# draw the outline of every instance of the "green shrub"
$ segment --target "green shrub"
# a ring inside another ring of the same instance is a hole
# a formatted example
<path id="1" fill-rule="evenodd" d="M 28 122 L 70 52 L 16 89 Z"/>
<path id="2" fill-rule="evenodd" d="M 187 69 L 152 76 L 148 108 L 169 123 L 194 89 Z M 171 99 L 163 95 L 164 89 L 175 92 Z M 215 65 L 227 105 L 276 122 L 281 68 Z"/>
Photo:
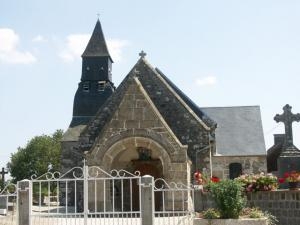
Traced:
<path id="1" fill-rule="evenodd" d="M 209 209 L 208 209 L 202 212 L 202 215 L 204 219 L 216 219 L 220 218 L 220 212 L 215 209 L 211 208 Z"/>
<path id="2" fill-rule="evenodd" d="M 261 218 L 265 217 L 264 212 L 262 211 L 258 208 L 244 208 L 241 213 L 240 215 L 244 217 L 255 218 Z"/>
<path id="3" fill-rule="evenodd" d="M 242 195 L 243 186 L 241 182 L 233 180 L 222 180 L 222 181 L 215 183 L 210 183 L 209 185 L 209 189 L 216 204 L 217 208 L 220 213 L 221 218 L 238 218 L 241 211 L 244 207 L 246 202 L 244 197 Z"/>

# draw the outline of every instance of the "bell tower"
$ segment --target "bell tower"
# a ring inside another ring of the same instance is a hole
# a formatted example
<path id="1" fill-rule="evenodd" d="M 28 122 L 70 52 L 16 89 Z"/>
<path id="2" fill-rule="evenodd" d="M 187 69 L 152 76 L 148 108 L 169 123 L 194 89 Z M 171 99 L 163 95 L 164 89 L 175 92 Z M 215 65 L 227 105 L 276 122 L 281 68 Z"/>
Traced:
<path id="1" fill-rule="evenodd" d="M 73 109 L 73 115 L 70 127 L 73 127 L 79 125 L 86 125 L 95 114 L 102 105 L 110 95 L 114 92 L 115 88 L 112 82 L 112 65 L 113 61 L 108 51 L 107 47 L 99 19 L 98 19 L 91 37 L 85 50 L 82 55 L 82 72 L 81 79 L 76 92 L 74 100 Z"/>

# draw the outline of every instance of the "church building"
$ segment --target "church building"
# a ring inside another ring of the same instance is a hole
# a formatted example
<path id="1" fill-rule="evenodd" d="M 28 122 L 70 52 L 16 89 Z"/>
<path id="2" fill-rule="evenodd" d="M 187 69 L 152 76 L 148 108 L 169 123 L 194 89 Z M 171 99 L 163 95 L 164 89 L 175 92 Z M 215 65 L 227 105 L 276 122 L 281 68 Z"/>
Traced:
<path id="1" fill-rule="evenodd" d="M 62 171 L 64 172 L 76 166 L 81 166 L 84 158 L 89 166 L 98 166 L 107 171 L 114 169 L 124 169 L 130 172 L 140 171 L 141 175 L 148 174 L 158 178 L 163 178 L 167 181 L 182 182 L 187 184 L 191 182 L 192 174 L 197 170 L 202 171 L 209 176 L 216 176 L 220 178 L 233 178 L 243 173 L 255 173 L 266 171 L 266 152 L 259 106 L 217 107 L 204 108 L 198 106 L 187 96 L 159 69 L 151 65 L 146 58 L 146 54 L 142 51 L 138 60 L 118 87 L 114 86 L 112 74 L 112 65 L 113 61 L 108 50 L 99 20 L 98 20 L 87 46 L 82 55 L 82 68 L 81 79 L 74 99 L 73 114 L 72 120 L 68 129 L 64 135 L 62 143 Z"/>

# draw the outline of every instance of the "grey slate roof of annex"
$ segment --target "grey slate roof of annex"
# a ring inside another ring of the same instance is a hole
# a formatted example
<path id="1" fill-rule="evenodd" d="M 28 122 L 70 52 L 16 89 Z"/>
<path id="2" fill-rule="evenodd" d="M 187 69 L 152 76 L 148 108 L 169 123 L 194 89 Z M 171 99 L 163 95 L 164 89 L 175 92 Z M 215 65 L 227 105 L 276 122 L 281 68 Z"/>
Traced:
<path id="1" fill-rule="evenodd" d="M 106 44 L 104 36 L 99 19 L 98 19 L 91 37 L 84 52 L 83 51 L 82 57 L 93 57 L 106 56 L 110 57 L 111 61 L 113 62 L 113 61 L 110 55 L 107 47 Z"/>
<path id="2" fill-rule="evenodd" d="M 174 97 L 158 77 L 158 73 L 165 80 L 167 78 L 150 65 L 145 59 L 141 58 L 129 73 L 124 79 L 116 90 L 101 107 L 93 120 L 91 121 L 83 132 L 81 136 L 88 136 L 89 138 L 88 142 L 92 144 L 95 140 L 107 122 L 112 118 L 113 114 L 121 102 L 123 95 L 135 75 L 139 79 L 142 85 L 153 102 L 159 111 L 182 144 L 186 144 L 191 141 L 181 137 L 187 134 L 187 130 L 185 126 L 202 126 L 194 123 L 190 125 L 191 121 L 187 119 L 185 113 L 181 113 L 183 108 L 182 104 Z M 208 127 L 215 128 L 215 122 L 207 117 L 204 113 L 202 113 L 200 108 L 194 108 L 193 110 Z M 166 81 L 172 88 L 176 87 L 175 91 L 188 106 L 195 105 L 188 97 L 182 98 L 183 93 L 178 93 L 179 88 L 178 88 L 169 80 Z M 173 100 L 169 99 L 172 95 Z M 86 143 L 82 143 L 84 147 Z M 85 146 L 88 148 L 92 146 Z M 194 136 L 198 138 L 196 134 Z M 189 112 L 185 109 L 186 112 Z"/>
<path id="3" fill-rule="evenodd" d="M 265 143 L 264 138 L 261 117 L 260 110 L 259 106 L 239 106 L 235 107 L 213 107 L 201 108 L 202 111 L 215 121 L 216 121 L 218 125 L 216 131 L 216 148 L 217 154 L 225 156 L 262 155 L 266 155 Z"/>

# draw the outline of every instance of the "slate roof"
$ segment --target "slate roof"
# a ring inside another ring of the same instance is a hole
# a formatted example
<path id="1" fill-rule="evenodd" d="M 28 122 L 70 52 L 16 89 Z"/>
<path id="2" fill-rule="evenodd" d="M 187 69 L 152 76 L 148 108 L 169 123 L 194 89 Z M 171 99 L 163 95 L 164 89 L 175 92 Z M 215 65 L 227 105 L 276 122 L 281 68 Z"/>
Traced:
<path id="1" fill-rule="evenodd" d="M 216 148 L 217 154 L 225 156 L 241 155 L 266 155 L 266 151 L 264 138 L 260 110 L 259 106 L 239 106 L 235 107 L 215 107 L 201 108 L 202 111 L 215 121 L 216 121 L 218 125 L 215 132 L 216 138 Z"/>
<path id="2" fill-rule="evenodd" d="M 107 100 L 101 107 L 93 120 L 91 121 L 83 132 L 81 136 L 89 137 L 85 143 L 81 143 L 83 147 L 90 148 L 100 132 L 111 118 L 122 100 L 122 98 L 127 88 L 133 80 L 134 76 L 138 78 L 147 93 L 169 126 L 183 145 L 187 144 L 191 142 L 202 143 L 198 138 L 202 138 L 200 134 L 203 130 L 203 127 L 207 127 L 207 132 L 215 130 L 216 123 L 208 117 L 185 95 L 168 79 L 158 69 L 154 69 L 144 58 L 140 58 L 139 60 L 112 95 Z M 195 114 L 199 122 L 195 124 L 190 118 L 193 113 Z M 167 88 L 166 82 L 171 87 L 172 88 Z M 185 137 L 190 131 L 189 138 Z M 193 135 L 194 140 L 191 140 Z M 187 106 L 183 106 L 185 103 Z M 189 110 L 186 108 L 190 107 Z"/>
<path id="3" fill-rule="evenodd" d="M 111 61 L 113 62 L 113 61 L 109 53 L 104 36 L 99 19 L 98 19 L 91 37 L 85 50 L 82 55 L 82 57 L 97 57 L 106 56 L 110 57 Z"/>

